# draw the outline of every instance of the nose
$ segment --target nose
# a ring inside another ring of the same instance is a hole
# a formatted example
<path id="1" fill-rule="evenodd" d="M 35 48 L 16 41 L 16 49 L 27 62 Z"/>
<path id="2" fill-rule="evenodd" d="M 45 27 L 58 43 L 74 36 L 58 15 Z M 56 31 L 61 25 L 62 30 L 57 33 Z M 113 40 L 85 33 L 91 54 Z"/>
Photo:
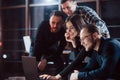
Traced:
<path id="1" fill-rule="evenodd" d="M 82 46 L 84 43 L 85 42 L 81 40 L 80 42 Z"/>

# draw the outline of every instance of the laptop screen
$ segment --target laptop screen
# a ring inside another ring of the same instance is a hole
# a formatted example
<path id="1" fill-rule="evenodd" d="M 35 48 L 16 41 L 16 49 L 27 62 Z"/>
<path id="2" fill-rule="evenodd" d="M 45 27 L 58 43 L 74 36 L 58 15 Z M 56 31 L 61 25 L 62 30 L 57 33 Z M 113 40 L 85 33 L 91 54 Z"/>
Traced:
<path id="1" fill-rule="evenodd" d="M 25 46 L 25 50 L 28 54 L 30 51 L 31 41 L 30 36 L 23 36 L 23 41 Z"/>

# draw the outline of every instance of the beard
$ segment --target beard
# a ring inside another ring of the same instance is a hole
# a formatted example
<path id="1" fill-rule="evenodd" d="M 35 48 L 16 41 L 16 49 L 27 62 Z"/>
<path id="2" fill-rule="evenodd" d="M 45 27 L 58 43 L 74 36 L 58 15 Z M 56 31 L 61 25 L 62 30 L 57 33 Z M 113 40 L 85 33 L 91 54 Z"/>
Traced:
<path id="1" fill-rule="evenodd" d="M 91 38 L 91 44 L 86 50 L 86 51 L 90 51 L 94 49 L 96 45 L 96 40 L 93 38 Z"/>
<path id="2" fill-rule="evenodd" d="M 92 38 L 92 44 L 90 50 L 90 51 L 94 49 L 96 45 L 97 42 L 98 41 Z"/>
<path id="3" fill-rule="evenodd" d="M 51 32 L 55 33 L 59 31 L 58 30 L 54 28 L 55 29 L 51 29 Z"/>

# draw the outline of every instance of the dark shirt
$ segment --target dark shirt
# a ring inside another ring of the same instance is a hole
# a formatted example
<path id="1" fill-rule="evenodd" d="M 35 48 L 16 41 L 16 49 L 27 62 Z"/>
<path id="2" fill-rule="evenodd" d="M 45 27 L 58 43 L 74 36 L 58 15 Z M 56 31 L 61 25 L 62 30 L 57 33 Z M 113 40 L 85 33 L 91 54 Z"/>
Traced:
<path id="1" fill-rule="evenodd" d="M 70 64 L 62 71 L 59 73 L 61 76 L 65 76 L 71 72 L 76 69 L 77 66 L 82 65 L 82 62 L 84 59 L 88 54 L 83 47 L 82 47 L 80 51 L 74 61 Z"/>
<path id="2" fill-rule="evenodd" d="M 75 69 L 76 65 L 77 67 L 79 63 L 80 66 L 82 62 L 85 57 L 89 54 L 90 57 L 91 55 L 91 59 L 90 60 L 84 68 L 80 71 L 78 76 L 79 78 L 79 80 L 84 80 L 82 79 L 86 80 L 97 79 L 102 79 L 100 80 L 111 78 L 111 79 L 120 80 L 119 75 L 120 77 L 120 42 L 114 39 L 108 39 L 102 38 L 101 44 L 99 48 L 99 51 L 97 52 L 95 51 L 85 52 L 85 50 L 86 49 L 82 48 L 76 59 L 68 66 L 62 71 L 59 74 L 62 76 L 64 76 L 71 72 L 71 71 Z"/>
<path id="3" fill-rule="evenodd" d="M 51 58 L 56 56 L 60 56 L 61 55 L 64 48 L 65 48 L 66 42 L 64 35 L 65 31 L 64 27 L 62 27 L 60 31 L 56 33 L 52 33 L 50 30 L 50 28 L 49 21 L 43 21 L 38 28 L 37 33 L 34 44 L 33 49 L 31 56 L 36 56 L 38 61 L 39 59 L 40 61 L 40 59 L 42 55 L 46 55 L 49 56 L 45 58 Z"/>
<path id="4" fill-rule="evenodd" d="M 102 39 L 98 52 L 97 51 L 93 51 L 93 53 L 91 55 L 91 59 L 90 61 L 85 68 L 86 69 L 82 72 L 80 72 L 78 78 L 79 76 L 79 80 L 83 79 L 87 80 L 96 79 L 101 79 L 101 80 L 105 79 L 109 79 L 109 78 L 111 79 L 120 80 L 120 76 L 119 78 L 120 74 L 120 42 L 114 39 L 106 39 L 102 38 L 101 41 Z"/>

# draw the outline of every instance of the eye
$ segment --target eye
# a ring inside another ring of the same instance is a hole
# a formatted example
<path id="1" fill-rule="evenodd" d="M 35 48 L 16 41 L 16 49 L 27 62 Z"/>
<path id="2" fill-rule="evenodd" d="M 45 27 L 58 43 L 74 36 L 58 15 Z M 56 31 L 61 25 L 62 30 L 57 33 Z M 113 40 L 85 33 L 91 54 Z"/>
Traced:
<path id="1" fill-rule="evenodd" d="M 74 29 L 74 26 L 72 25 L 71 24 L 70 29 Z"/>

